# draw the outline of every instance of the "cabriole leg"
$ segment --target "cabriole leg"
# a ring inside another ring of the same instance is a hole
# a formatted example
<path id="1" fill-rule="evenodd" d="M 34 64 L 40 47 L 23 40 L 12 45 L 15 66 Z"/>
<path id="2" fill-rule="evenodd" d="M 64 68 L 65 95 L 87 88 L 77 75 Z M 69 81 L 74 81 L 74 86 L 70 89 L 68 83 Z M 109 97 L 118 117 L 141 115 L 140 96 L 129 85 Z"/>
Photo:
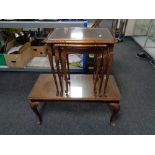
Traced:
<path id="1" fill-rule="evenodd" d="M 112 114 L 110 120 L 110 122 L 111 126 L 115 126 L 117 124 L 115 123 L 117 115 L 120 109 L 120 104 L 118 103 L 110 103 L 110 105 L 112 109 Z"/>
<path id="2" fill-rule="evenodd" d="M 30 104 L 31 108 L 38 118 L 40 120 L 36 123 L 39 124 L 43 123 L 42 122 L 42 119 L 40 114 L 37 108 L 39 104 L 39 102 L 34 102 L 32 100 Z"/>

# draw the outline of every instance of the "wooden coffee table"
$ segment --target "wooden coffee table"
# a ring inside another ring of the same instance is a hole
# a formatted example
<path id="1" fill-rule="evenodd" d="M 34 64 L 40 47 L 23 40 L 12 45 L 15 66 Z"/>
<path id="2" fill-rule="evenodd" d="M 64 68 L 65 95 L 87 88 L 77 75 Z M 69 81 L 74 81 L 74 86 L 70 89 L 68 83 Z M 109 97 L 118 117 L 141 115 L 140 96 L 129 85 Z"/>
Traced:
<path id="1" fill-rule="evenodd" d="M 56 96 L 56 87 L 54 81 L 54 80 L 51 74 L 41 74 L 36 82 L 33 87 L 28 97 L 30 101 L 30 105 L 32 109 L 37 116 L 39 120 L 38 124 L 42 124 L 42 118 L 37 108 L 39 106 L 40 102 L 48 102 L 52 103 L 52 101 L 57 101 L 58 103 L 62 101 L 84 101 L 97 102 L 109 104 L 112 110 L 112 114 L 110 120 L 110 124 L 115 127 L 116 116 L 120 109 L 120 93 L 114 78 L 112 75 L 110 75 L 107 87 L 107 91 L 106 96 L 99 97 L 94 95 L 92 79 L 93 75 L 72 74 L 70 75 L 71 77 L 69 91 L 68 96 L 66 96 L 64 92 L 63 94 L 65 95 L 61 96 Z M 65 84 L 65 83 L 66 82 L 62 83 Z"/>

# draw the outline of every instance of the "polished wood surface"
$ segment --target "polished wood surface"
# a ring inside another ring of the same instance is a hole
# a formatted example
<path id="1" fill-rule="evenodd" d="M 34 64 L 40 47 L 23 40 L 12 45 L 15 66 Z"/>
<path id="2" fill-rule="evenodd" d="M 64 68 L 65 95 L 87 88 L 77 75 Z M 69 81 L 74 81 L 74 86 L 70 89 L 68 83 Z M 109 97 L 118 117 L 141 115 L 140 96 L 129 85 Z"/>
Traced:
<path id="1" fill-rule="evenodd" d="M 114 39 L 111 33 L 108 28 L 58 28 L 54 30 L 55 31 L 51 33 L 45 41 L 45 42 L 50 43 L 83 43 L 95 43 L 114 44 Z"/>
<path id="2" fill-rule="evenodd" d="M 56 88 L 54 82 L 54 80 L 50 74 L 41 74 L 32 89 L 28 97 L 29 101 L 30 99 L 30 104 L 31 108 L 38 118 L 38 120 L 37 124 L 41 124 L 42 122 L 42 117 L 38 110 L 38 107 L 41 102 L 54 101 L 66 101 L 70 100 L 79 101 L 100 101 L 100 103 L 108 103 L 112 110 L 112 114 L 110 118 L 110 124 L 113 126 L 117 125 L 115 123 L 117 115 L 120 109 L 120 103 L 119 105 L 120 99 L 120 93 L 114 78 L 111 74 L 110 76 L 107 88 L 107 94 L 106 98 L 105 96 L 100 97 L 95 95 L 93 90 L 93 86 L 91 81 L 93 75 L 71 75 L 71 79 L 68 96 L 67 94 L 67 97 L 64 91 L 62 96 L 56 96 L 55 91 L 56 93 Z M 82 102 L 80 103 L 84 103 L 86 102 Z"/>
<path id="3" fill-rule="evenodd" d="M 64 87 L 62 84 L 63 80 L 65 80 L 65 90 L 66 94 L 68 94 L 68 90 L 69 78 L 67 78 L 67 74 L 69 75 L 68 55 L 77 53 L 82 54 L 86 53 L 88 54 L 92 53 L 98 57 L 97 60 L 96 67 L 94 67 L 94 89 L 93 89 L 96 95 L 96 86 L 98 79 L 99 74 L 101 76 L 100 81 L 101 79 L 100 86 L 101 84 L 102 86 L 104 75 L 106 78 L 105 82 L 104 95 L 106 95 L 106 89 L 110 71 L 113 57 L 114 38 L 108 29 L 109 28 L 57 28 L 53 33 L 49 34 L 48 38 L 46 40 L 47 43 L 51 44 L 55 52 L 55 58 L 57 73 L 59 78 L 60 92 L 60 96 L 64 95 L 62 93 L 64 89 Z M 107 56 L 104 55 L 104 60 L 108 63 L 103 67 L 103 50 L 108 52 L 104 52 L 105 53 L 107 53 Z M 61 66 L 62 70 L 60 70 L 59 66 Z M 103 70 L 104 67 L 107 69 Z M 101 91 L 101 86 L 100 87 L 100 93 Z M 66 66 L 67 64 L 67 68 L 66 70 Z"/>
<path id="4" fill-rule="evenodd" d="M 50 74 L 41 74 L 35 84 L 30 93 L 28 97 L 28 99 L 33 100 L 74 100 L 84 100 L 106 101 L 113 102 L 120 101 L 120 93 L 114 78 L 111 74 L 110 76 L 107 88 L 107 94 L 106 98 L 103 94 L 101 97 L 97 96 L 94 94 L 92 81 L 93 75 L 87 75 L 71 74 L 70 85 L 69 90 L 69 94 L 67 97 L 63 91 L 63 96 L 56 96 L 56 89 L 53 78 L 52 77 Z M 102 89 L 104 88 L 103 86 Z"/>

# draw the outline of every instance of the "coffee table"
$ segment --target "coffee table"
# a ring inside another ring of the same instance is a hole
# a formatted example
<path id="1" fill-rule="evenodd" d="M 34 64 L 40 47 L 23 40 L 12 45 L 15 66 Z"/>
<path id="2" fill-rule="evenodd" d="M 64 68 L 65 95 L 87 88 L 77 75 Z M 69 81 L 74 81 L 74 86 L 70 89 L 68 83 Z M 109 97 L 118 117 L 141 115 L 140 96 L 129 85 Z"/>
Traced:
<path id="1" fill-rule="evenodd" d="M 67 101 L 67 103 L 71 102 L 72 101 L 79 101 L 83 103 L 84 104 L 86 104 L 85 100 L 86 101 L 92 102 L 94 103 L 98 102 L 100 103 L 104 103 L 110 106 L 112 110 L 112 114 L 110 118 L 110 124 L 115 127 L 115 123 L 117 115 L 120 109 L 120 98 L 121 98 L 119 90 L 115 80 L 113 76 L 111 75 L 110 75 L 107 87 L 107 91 L 106 96 L 98 97 L 100 96 L 94 96 L 93 87 L 92 81 L 93 75 L 91 75 L 71 74 L 71 84 L 69 88 L 69 92 L 70 92 L 67 97 L 64 92 L 64 96 L 56 96 L 55 91 L 56 93 L 56 89 L 55 85 L 54 80 L 51 74 L 41 74 L 34 85 L 28 97 L 30 101 L 30 105 L 33 111 L 39 119 L 38 124 L 42 124 L 42 117 L 39 112 L 37 108 L 41 102 L 49 102 L 51 105 L 53 101 L 59 103 L 62 101 Z M 65 81 L 63 84 L 65 85 Z M 99 85 L 96 86 L 99 87 Z M 104 89 L 103 86 L 102 89 Z"/>

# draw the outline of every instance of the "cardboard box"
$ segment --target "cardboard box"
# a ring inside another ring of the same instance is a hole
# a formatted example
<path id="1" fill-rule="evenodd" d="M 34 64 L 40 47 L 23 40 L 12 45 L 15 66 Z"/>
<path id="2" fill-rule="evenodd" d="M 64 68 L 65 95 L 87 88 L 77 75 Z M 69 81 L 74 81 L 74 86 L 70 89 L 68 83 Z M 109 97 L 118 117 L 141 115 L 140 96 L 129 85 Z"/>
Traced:
<path id="1" fill-rule="evenodd" d="M 20 48 L 20 49 L 18 53 L 19 54 L 6 54 L 5 57 L 7 65 L 12 68 L 21 68 L 25 67 L 32 58 L 31 47 L 29 42 L 25 44 Z"/>
<path id="2" fill-rule="evenodd" d="M 47 54 L 48 49 L 46 44 L 42 46 L 31 46 L 32 53 L 33 57 L 45 57 Z"/>

